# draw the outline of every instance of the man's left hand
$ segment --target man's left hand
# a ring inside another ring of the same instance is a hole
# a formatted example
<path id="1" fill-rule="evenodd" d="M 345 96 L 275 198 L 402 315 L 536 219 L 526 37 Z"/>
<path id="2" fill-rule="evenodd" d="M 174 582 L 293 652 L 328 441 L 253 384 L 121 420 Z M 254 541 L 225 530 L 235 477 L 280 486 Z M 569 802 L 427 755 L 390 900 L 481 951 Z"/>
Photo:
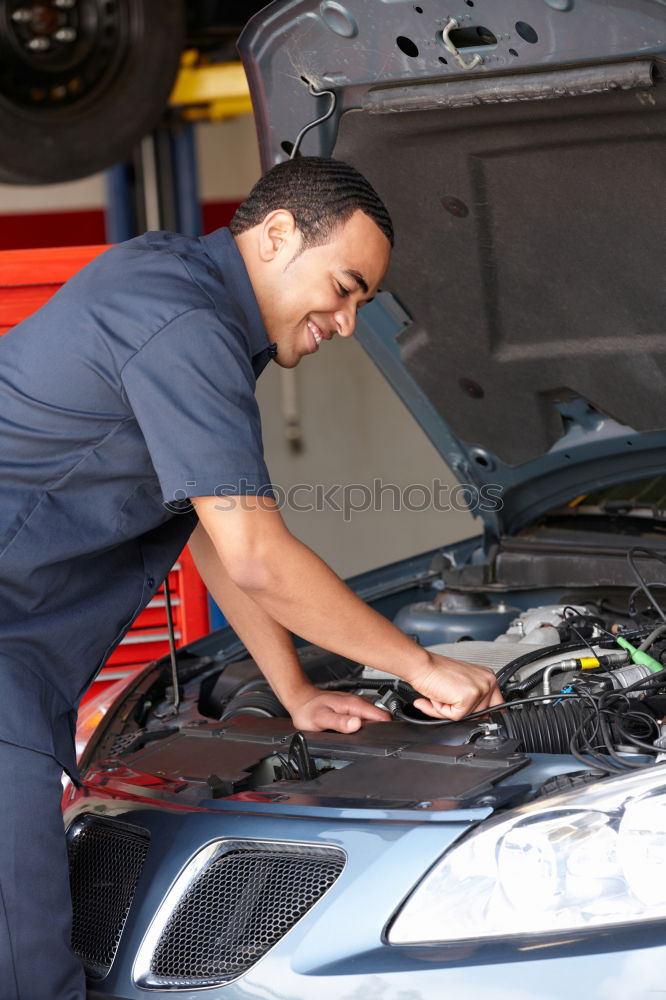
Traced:
<path id="1" fill-rule="evenodd" d="M 357 695 L 331 691 L 325 691 L 312 687 L 303 692 L 296 703 L 292 700 L 288 708 L 294 725 L 299 729 L 307 731 L 318 731 L 331 730 L 342 733 L 352 733 L 358 731 L 365 722 L 383 722 L 390 721 L 391 717 L 388 713 L 376 707 Z"/>

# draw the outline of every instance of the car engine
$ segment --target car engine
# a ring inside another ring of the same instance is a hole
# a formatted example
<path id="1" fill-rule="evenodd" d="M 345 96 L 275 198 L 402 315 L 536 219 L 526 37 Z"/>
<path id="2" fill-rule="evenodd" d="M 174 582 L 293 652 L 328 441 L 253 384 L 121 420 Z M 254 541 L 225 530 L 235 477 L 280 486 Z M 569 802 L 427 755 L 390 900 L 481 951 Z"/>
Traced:
<path id="1" fill-rule="evenodd" d="M 428 589 L 429 600 L 402 604 L 393 620 L 417 642 L 446 657 L 485 665 L 495 670 L 504 705 L 456 721 L 431 719 L 413 706 L 417 693 L 401 680 L 308 644 L 298 649 L 303 669 L 313 683 L 322 688 L 359 694 L 390 713 L 390 722 L 365 726 L 354 734 L 298 732 L 252 659 L 228 655 L 199 656 L 190 648 L 178 654 L 178 680 L 182 703 L 175 707 L 168 666 L 149 672 L 86 751 L 85 762 L 109 790 L 137 785 L 184 804 L 217 798 L 374 808 L 437 810 L 481 806 L 500 808 L 658 763 L 666 752 L 666 673 L 666 624 L 639 588 L 620 597 L 600 591 L 562 593 L 559 602 L 543 602 L 526 592 L 499 595 L 440 586 Z"/>

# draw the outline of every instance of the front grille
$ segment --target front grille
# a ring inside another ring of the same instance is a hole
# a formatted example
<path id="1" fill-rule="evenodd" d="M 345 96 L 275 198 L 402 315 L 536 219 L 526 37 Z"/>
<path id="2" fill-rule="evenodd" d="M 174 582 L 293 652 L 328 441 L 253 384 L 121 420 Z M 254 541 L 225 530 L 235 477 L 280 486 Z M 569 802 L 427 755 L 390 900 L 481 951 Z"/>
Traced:
<path id="1" fill-rule="evenodd" d="M 292 845 L 235 841 L 220 846 L 211 859 L 186 888 L 165 924 L 150 961 L 151 985 L 167 982 L 172 985 L 208 985 L 223 982 L 243 974 L 295 925 L 336 880 L 344 867 L 344 854 L 337 849 Z"/>
<path id="2" fill-rule="evenodd" d="M 68 849 L 73 911 L 72 948 L 92 977 L 100 978 L 107 974 L 114 959 L 136 887 L 148 850 L 149 835 L 147 831 L 115 820 L 87 815 L 79 819 L 69 833 Z"/>

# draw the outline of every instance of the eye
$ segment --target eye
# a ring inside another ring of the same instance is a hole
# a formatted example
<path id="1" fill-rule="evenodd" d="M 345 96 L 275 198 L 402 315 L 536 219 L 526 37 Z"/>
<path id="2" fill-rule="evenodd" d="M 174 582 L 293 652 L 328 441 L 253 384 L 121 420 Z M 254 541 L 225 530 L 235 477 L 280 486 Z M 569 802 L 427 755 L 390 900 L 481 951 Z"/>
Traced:
<path id="1" fill-rule="evenodd" d="M 338 282 L 336 282 L 337 286 L 338 294 L 345 298 L 351 294 L 351 290 L 347 288 Z"/>

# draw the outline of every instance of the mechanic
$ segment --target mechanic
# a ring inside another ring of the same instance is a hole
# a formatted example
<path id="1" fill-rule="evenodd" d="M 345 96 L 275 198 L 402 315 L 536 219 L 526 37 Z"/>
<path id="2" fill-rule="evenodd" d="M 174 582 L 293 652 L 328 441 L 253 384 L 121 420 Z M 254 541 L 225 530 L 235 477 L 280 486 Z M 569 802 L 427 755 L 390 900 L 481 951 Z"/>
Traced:
<path id="1" fill-rule="evenodd" d="M 317 690 L 303 675 L 289 633 L 407 680 L 422 694 L 416 705 L 431 716 L 454 718 L 501 702 L 492 671 L 429 654 L 365 604 L 310 550 L 290 535 L 275 504 L 263 455 L 254 381 L 271 358 L 288 369 L 335 335 L 352 336 L 357 309 L 373 297 L 385 273 L 393 240 L 391 221 L 376 192 L 358 172 L 340 161 L 301 157 L 273 168 L 258 182 L 227 228 L 196 240 L 169 233 L 150 233 L 108 250 L 71 279 L 40 310 L 0 339 L 1 438 L 0 623 L 0 758 L 4 802 L 0 817 L 0 992 L 3 1000 L 81 1000 L 85 995 L 84 972 L 69 947 L 71 912 L 60 802 L 62 769 L 77 778 L 73 739 L 77 704 L 106 658 L 153 595 L 188 539 L 204 581 L 300 729 L 350 732 L 388 715 L 356 695 Z"/>

